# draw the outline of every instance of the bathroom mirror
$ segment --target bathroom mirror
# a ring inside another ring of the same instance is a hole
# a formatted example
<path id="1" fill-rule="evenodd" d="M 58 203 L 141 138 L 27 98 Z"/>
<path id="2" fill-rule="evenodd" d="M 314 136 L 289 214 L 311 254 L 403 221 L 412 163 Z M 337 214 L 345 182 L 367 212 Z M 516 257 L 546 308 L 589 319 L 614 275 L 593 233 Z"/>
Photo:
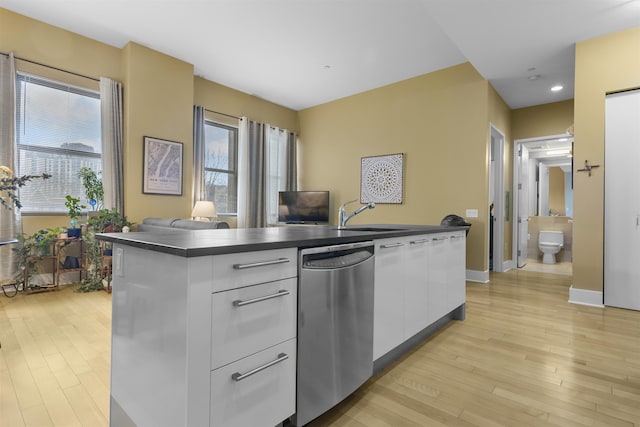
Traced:
<path id="1" fill-rule="evenodd" d="M 572 159 L 572 137 L 531 142 L 524 144 L 529 154 L 529 189 L 528 193 L 530 198 L 529 208 L 530 208 L 529 216 L 563 216 L 572 217 L 573 213 Z"/>

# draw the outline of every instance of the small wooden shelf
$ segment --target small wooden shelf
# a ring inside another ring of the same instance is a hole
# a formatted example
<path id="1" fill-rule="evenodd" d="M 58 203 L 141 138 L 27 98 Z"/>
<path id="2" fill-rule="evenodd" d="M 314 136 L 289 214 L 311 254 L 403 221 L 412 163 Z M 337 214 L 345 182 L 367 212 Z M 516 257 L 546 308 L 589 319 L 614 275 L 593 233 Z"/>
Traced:
<path id="1" fill-rule="evenodd" d="M 60 283 L 60 274 L 68 272 L 79 272 L 81 281 L 83 272 L 85 272 L 85 257 L 86 257 L 84 245 L 82 238 L 74 238 L 60 238 L 55 240 L 51 247 L 51 255 L 43 255 L 45 256 L 34 255 L 27 257 L 24 275 L 24 284 L 23 291 L 31 293 L 34 292 L 40 292 L 57 289 Z M 30 272 L 29 264 L 32 262 L 44 262 L 51 261 L 51 272 L 46 272 L 51 275 L 52 281 L 49 283 L 29 286 Z M 78 267 L 70 268 L 64 268 L 60 261 L 60 257 L 70 245 L 79 245 L 78 252 Z"/>

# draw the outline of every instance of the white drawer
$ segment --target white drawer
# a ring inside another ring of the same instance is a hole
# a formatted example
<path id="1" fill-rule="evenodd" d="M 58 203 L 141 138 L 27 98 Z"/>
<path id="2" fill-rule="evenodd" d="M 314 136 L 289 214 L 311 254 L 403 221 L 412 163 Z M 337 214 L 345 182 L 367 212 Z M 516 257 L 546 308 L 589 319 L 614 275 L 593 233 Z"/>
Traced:
<path id="1" fill-rule="evenodd" d="M 296 336 L 297 314 L 297 278 L 282 280 L 245 287 L 212 294 L 212 332 L 211 365 L 213 369 L 292 338 Z"/>
<path id="2" fill-rule="evenodd" d="M 296 340 L 292 339 L 263 351 L 211 372 L 211 386 L 210 425 L 214 427 L 223 427 L 272 426 L 281 422 L 295 413 Z M 235 380 L 231 375 L 238 374 L 246 374 L 261 367 L 265 368 L 243 379 Z"/>
<path id="3" fill-rule="evenodd" d="M 215 256 L 213 260 L 213 269 L 212 292 L 218 292 L 240 287 L 297 276 L 297 248 L 287 248 L 263 251 L 228 254 Z"/>

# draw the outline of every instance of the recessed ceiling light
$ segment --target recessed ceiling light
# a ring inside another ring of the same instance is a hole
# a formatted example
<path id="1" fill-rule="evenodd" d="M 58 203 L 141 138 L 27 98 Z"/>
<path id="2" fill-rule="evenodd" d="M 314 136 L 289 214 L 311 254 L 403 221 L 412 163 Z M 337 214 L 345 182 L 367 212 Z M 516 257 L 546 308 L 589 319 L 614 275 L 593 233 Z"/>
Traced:
<path id="1" fill-rule="evenodd" d="M 551 91 L 556 92 L 560 91 L 564 88 L 563 87 L 562 85 L 556 85 L 550 88 Z"/>

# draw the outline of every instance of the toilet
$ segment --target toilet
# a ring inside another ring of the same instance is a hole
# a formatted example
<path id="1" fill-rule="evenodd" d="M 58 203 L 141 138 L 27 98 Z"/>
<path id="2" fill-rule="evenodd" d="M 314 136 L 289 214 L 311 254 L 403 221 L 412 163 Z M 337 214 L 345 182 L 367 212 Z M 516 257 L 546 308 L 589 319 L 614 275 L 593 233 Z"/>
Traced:
<path id="1" fill-rule="evenodd" d="M 555 255 L 564 247 L 564 236 L 562 231 L 539 231 L 538 242 L 540 251 L 543 253 L 543 264 L 556 264 L 556 259 Z"/>

